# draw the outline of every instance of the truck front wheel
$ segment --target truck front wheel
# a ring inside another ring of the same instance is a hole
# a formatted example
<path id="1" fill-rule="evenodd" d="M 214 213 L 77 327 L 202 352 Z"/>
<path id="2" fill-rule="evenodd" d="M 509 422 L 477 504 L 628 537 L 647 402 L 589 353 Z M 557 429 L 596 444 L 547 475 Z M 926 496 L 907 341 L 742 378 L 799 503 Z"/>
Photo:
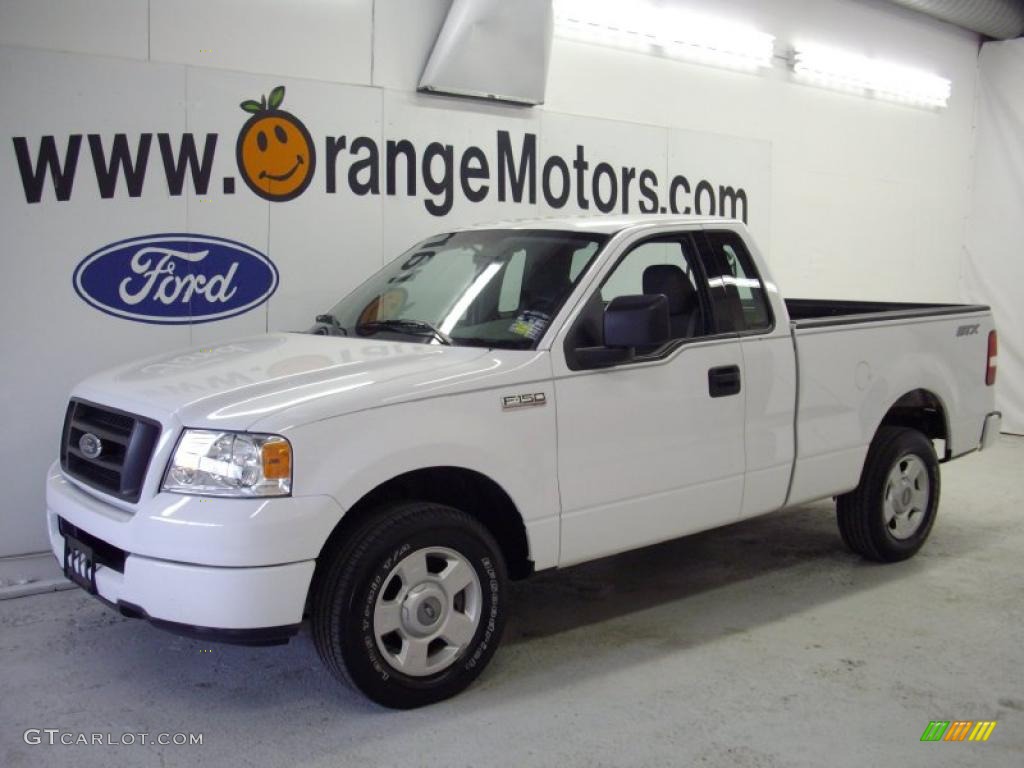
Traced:
<path id="1" fill-rule="evenodd" d="M 505 620 L 506 572 L 500 549 L 487 529 L 472 516 L 450 507 L 422 501 L 388 505 L 348 538 L 323 553 L 312 605 L 313 638 L 321 658 L 336 677 L 355 686 L 372 700 L 389 708 L 407 709 L 440 701 L 461 692 L 479 675 L 497 649 Z"/>
<path id="2" fill-rule="evenodd" d="M 939 466 L 931 441 L 915 429 L 882 426 L 872 441 L 858 487 L 852 491 L 839 497 L 837 503 L 837 519 L 842 538 L 850 549 L 868 559 L 883 562 L 894 562 L 909 558 L 919 550 L 927 538 L 933 525 L 938 507 L 940 488 Z"/>

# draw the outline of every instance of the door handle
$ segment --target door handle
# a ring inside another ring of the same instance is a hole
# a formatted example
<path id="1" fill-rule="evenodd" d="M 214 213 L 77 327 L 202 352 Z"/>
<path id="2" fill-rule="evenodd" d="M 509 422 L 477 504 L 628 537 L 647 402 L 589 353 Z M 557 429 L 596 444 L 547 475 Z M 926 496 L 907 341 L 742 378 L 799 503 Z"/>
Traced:
<path id="1" fill-rule="evenodd" d="M 731 396 L 739 394 L 741 390 L 741 376 L 739 366 L 734 365 L 711 368 L 708 372 L 708 381 L 709 393 L 712 398 Z"/>

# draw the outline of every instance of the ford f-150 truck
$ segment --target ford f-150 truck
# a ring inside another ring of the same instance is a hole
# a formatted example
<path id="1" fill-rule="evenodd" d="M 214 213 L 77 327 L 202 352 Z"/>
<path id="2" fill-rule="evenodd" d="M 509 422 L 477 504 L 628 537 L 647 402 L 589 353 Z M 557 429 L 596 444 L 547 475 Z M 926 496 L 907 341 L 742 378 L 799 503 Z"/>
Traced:
<path id="1" fill-rule="evenodd" d="M 990 446 L 999 433 L 1000 415 L 994 409 L 996 334 L 988 307 L 783 299 L 743 225 L 725 220 L 646 216 L 513 222 L 452 232 L 426 239 L 383 268 L 332 308 L 310 308 L 312 327 L 152 358 L 93 376 L 72 391 L 58 453 L 47 479 L 48 528 L 53 551 L 69 578 L 125 615 L 194 637 L 253 644 L 284 643 L 308 617 L 317 650 L 330 671 L 384 706 L 406 708 L 439 701 L 469 686 L 496 651 L 508 609 L 507 582 L 811 501 L 836 496 L 839 533 L 851 551 L 885 563 L 909 558 L 923 545 L 937 517 L 941 462 Z"/>

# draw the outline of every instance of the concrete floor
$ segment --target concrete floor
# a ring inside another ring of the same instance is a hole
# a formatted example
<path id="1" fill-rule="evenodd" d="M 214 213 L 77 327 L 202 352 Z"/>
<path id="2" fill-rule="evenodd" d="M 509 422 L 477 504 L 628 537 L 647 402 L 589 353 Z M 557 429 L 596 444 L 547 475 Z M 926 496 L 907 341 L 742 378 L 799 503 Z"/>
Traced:
<path id="1" fill-rule="evenodd" d="M 941 514 L 928 545 L 913 561 L 891 566 L 868 565 L 842 549 L 830 504 L 811 505 L 517 584 L 506 642 L 480 681 L 460 697 L 424 710 L 402 713 L 378 709 L 333 681 L 321 668 L 307 632 L 284 648 L 205 647 L 120 617 L 78 590 L 0 602 L 0 766 L 42 765 L 423 766 L 864 766 L 1024 766 L 1024 491 L 1024 440 L 1005 437 L 995 450 L 944 467 Z M 203 732 L 203 746 L 28 746 L 21 739 L 26 727 L 79 732 Z M 920 743 L 919 738 L 930 720 L 998 720 L 989 743 Z"/>

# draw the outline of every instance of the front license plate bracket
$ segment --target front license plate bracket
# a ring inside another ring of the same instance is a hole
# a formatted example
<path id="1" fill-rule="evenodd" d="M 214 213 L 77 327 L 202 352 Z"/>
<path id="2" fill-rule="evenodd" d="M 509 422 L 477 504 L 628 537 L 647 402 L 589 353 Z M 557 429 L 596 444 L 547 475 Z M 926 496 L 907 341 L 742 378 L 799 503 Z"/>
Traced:
<path id="1" fill-rule="evenodd" d="M 64 539 L 64 558 L 63 569 L 66 577 L 93 595 L 97 594 L 95 574 L 96 570 L 95 558 L 92 548 L 72 536 L 65 534 Z"/>

